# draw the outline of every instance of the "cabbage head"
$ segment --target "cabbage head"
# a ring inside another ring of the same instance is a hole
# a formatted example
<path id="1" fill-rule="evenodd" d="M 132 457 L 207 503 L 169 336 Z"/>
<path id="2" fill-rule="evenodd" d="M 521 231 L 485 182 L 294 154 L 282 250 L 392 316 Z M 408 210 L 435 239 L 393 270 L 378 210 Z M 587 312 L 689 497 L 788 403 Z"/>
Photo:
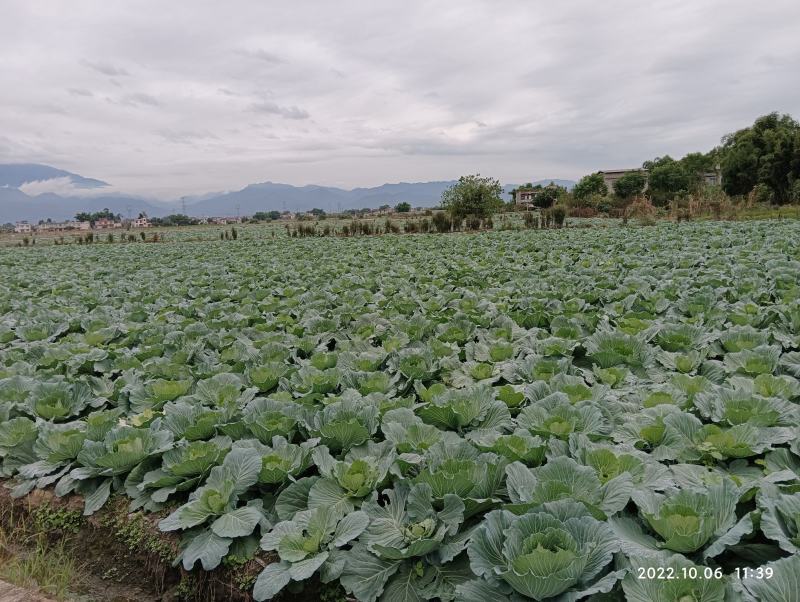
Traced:
<path id="1" fill-rule="evenodd" d="M 534 600 L 543 600 L 568 592 L 573 596 L 569 599 L 579 599 L 592 593 L 608 592 L 624 572 L 601 575 L 619 549 L 618 541 L 607 525 L 593 518 L 583 506 L 569 501 L 561 501 L 542 505 L 521 516 L 502 510 L 491 511 L 473 536 L 468 549 L 471 571 L 491 585 L 508 585 L 517 593 Z M 469 583 L 458 587 L 459 599 L 465 602 L 482 602 L 487 599 L 477 593 L 481 591 L 480 585 Z"/>

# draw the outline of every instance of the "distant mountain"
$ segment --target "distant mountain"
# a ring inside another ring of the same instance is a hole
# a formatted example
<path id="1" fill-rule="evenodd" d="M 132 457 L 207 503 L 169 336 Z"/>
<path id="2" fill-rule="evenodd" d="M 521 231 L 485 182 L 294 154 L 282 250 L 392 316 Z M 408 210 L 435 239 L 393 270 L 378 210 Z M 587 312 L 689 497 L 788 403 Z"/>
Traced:
<path id="1" fill-rule="evenodd" d="M 0 223 L 23 220 L 36 221 L 49 218 L 60 220 L 72 218 L 76 213 L 97 211 L 107 208 L 115 213 L 134 216 L 141 212 L 156 217 L 182 211 L 182 203 L 160 203 L 139 197 L 114 193 L 100 194 L 95 190 L 109 185 L 105 182 L 44 165 L 34 164 L 0 164 Z M 314 208 L 320 208 L 328 212 L 351 209 L 376 208 L 382 205 L 394 205 L 405 200 L 413 206 L 432 207 L 440 203 L 442 192 L 452 185 L 454 181 L 425 182 L 384 184 L 376 187 L 347 189 L 314 185 L 296 186 L 271 182 L 251 184 L 237 191 L 222 193 L 210 193 L 182 198 L 187 213 L 193 216 L 251 215 L 259 211 L 307 211 Z M 25 183 L 38 182 L 68 178 L 74 188 L 96 189 L 90 194 L 71 193 L 67 196 L 53 192 L 35 193 L 36 187 L 25 187 Z M 570 188 L 576 183 L 570 180 L 544 179 L 533 183 L 546 185 L 552 182 Z M 507 200 L 515 185 L 507 184 L 504 188 L 503 200 Z"/>
<path id="2" fill-rule="evenodd" d="M 297 211 L 306 211 L 316 207 L 331 212 L 349 209 L 372 208 L 387 204 L 394 205 L 402 201 L 408 202 L 413 206 L 430 207 L 438 205 L 443 191 L 452 185 L 455 181 L 435 181 L 429 182 L 384 184 L 376 187 L 347 190 L 342 188 L 309 185 L 300 187 L 270 182 L 252 184 L 238 191 L 229 192 L 187 204 L 187 212 L 193 215 L 229 215 L 237 212 L 241 215 L 250 215 L 258 211 L 286 210 Z M 570 180 L 550 179 L 536 182 L 545 185 L 553 182 L 571 189 L 576 182 Z M 516 185 L 504 185 L 504 200 L 508 200 L 508 194 Z"/>
<path id="3" fill-rule="evenodd" d="M 4 187 L 17 188 L 27 183 L 50 180 L 58 178 L 68 177 L 73 185 L 78 188 L 92 189 L 108 186 L 106 182 L 99 180 L 85 177 L 63 170 L 40 164 L 0 164 L 0 188 Z"/>
<path id="4" fill-rule="evenodd" d="M 224 215 L 234 213 L 238 210 L 242 215 L 263 211 L 279 210 L 306 211 L 316 207 L 332 213 L 340 210 L 374 207 L 406 201 L 415 206 L 432 206 L 438 203 L 442 192 L 453 182 L 435 182 L 386 184 L 371 188 L 358 188 L 349 190 L 333 187 L 310 185 L 300 187 L 272 182 L 266 182 L 250 185 L 238 191 L 230 192 L 189 204 L 186 211 L 194 215 Z"/>
<path id="5" fill-rule="evenodd" d="M 115 213 L 126 215 L 130 212 L 134 216 L 141 212 L 145 212 L 152 216 L 160 216 L 173 212 L 171 208 L 160 206 L 142 198 L 114 193 L 102 194 L 101 189 L 110 185 L 105 182 L 42 164 L 0 164 L 0 223 L 13 222 L 22 220 L 35 221 L 50 218 L 56 220 L 72 219 L 76 214 L 83 211 L 92 212 L 107 208 Z M 66 184 L 75 195 L 64 196 L 51 192 L 35 194 L 25 185 L 36 182 L 45 184 L 49 181 L 56 181 L 60 184 Z M 80 189 L 92 190 L 92 194 L 80 195 Z"/>
<path id="6" fill-rule="evenodd" d="M 81 211 L 94 212 L 107 208 L 113 212 L 124 215 L 130 214 L 135 217 L 140 211 L 154 217 L 176 212 L 168 208 L 161 207 L 141 198 L 120 195 L 84 196 L 61 196 L 54 194 L 44 194 L 36 196 L 30 196 L 15 188 L 0 188 L 0 223 L 14 222 L 24 220 L 34 222 L 45 219 L 64 220 L 71 219 Z"/>

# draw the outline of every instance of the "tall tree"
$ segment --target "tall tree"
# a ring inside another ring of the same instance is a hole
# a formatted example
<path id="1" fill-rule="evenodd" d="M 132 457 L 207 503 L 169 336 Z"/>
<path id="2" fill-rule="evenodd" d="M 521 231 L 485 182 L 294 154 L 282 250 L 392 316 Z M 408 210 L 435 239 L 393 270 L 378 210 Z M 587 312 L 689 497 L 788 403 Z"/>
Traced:
<path id="1" fill-rule="evenodd" d="M 649 193 L 654 203 L 659 206 L 665 205 L 674 198 L 687 194 L 693 187 L 693 179 L 682 162 L 676 161 L 668 156 L 645 162 L 643 166 L 648 170 Z"/>
<path id="2" fill-rule="evenodd" d="M 585 176 L 577 183 L 573 189 L 573 193 L 576 199 L 584 200 L 594 195 L 600 195 L 604 196 L 608 194 L 608 189 L 601 172 L 596 172 Z"/>
<path id="3" fill-rule="evenodd" d="M 791 200 L 794 184 L 800 177 L 800 124 L 788 115 L 781 115 L 775 112 L 758 118 L 753 125 L 724 137 L 719 151 L 722 169 L 723 187 L 729 195 L 747 195 L 759 184 L 769 187 L 776 202 L 785 203 Z"/>
<path id="4" fill-rule="evenodd" d="M 629 200 L 642 193 L 647 183 L 647 177 L 643 171 L 631 171 L 620 177 L 614 184 L 614 191 L 616 196 L 624 200 Z"/>
<path id="5" fill-rule="evenodd" d="M 501 199 L 502 187 L 499 181 L 490 177 L 481 177 L 480 174 L 459 177 L 459 181 L 442 193 L 442 205 L 455 219 L 462 219 L 468 216 L 483 218 L 489 217 L 501 207 L 503 203 Z"/>

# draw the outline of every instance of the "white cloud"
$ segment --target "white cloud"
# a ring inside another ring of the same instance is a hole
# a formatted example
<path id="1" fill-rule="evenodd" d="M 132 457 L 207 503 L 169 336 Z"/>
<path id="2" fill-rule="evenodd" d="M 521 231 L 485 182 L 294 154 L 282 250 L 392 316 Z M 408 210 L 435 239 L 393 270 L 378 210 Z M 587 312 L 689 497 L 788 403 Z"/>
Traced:
<path id="1" fill-rule="evenodd" d="M 91 196 L 107 195 L 114 190 L 109 187 L 105 186 L 97 188 L 88 188 L 77 186 L 74 184 L 69 176 L 26 182 L 19 186 L 19 190 L 30 196 L 37 196 L 43 194 L 57 194 L 61 196 L 80 196 L 82 197 Z"/>
<path id="2" fill-rule="evenodd" d="M 206 0 L 125 3 L 45 0 L 39 3 L 7 3 L 3 10 L 4 34 L 0 39 L 0 82 L 25 82 L 25 86 L 0 85 L 0 162 L 37 161 L 110 182 L 123 190 L 171 197 L 237 187 L 263 180 L 355 186 L 402 180 L 450 179 L 467 172 L 482 172 L 513 183 L 552 177 L 576 177 L 599 168 L 635 165 L 655 156 L 710 149 L 726 133 L 751 123 L 756 116 L 774 110 L 800 115 L 800 43 L 796 34 L 800 4 L 793 0 L 753 3 L 746 0 L 681 0 L 665 3 L 575 1 L 564 3 L 477 0 L 389 3 L 349 0 L 333 3 L 217 3 Z"/>

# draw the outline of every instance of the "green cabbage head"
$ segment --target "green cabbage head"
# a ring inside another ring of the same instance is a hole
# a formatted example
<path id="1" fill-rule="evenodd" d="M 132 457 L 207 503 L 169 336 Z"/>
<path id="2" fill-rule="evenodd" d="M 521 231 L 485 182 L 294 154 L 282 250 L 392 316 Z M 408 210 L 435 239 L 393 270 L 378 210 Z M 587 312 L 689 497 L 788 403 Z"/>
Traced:
<path id="1" fill-rule="evenodd" d="M 501 509 L 491 512 L 472 538 L 468 551 L 472 571 L 490 584 L 502 581 L 518 593 L 534 600 L 544 600 L 563 593 L 584 591 L 596 584 L 598 576 L 611 561 L 614 553 L 619 550 L 618 541 L 607 525 L 593 518 L 583 506 L 570 501 L 560 501 L 540 506 L 522 517 Z M 602 579 L 610 588 L 618 577 L 612 573 Z M 467 587 L 464 593 L 475 588 Z"/>

